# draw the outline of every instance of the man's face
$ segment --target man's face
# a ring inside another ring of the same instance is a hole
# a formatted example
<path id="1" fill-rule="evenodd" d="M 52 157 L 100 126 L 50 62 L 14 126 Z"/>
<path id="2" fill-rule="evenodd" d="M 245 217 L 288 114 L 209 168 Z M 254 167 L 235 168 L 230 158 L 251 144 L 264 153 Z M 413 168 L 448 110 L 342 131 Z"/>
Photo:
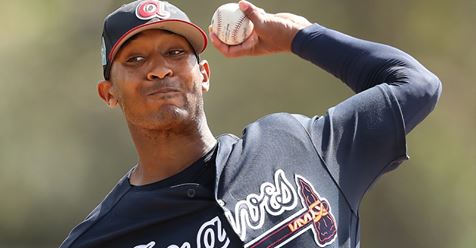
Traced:
<path id="1" fill-rule="evenodd" d="M 117 54 L 112 65 L 110 81 L 103 81 L 99 83 L 98 90 L 101 97 L 111 106 L 119 104 L 123 111 L 128 124 L 141 128 L 159 130 L 171 130 L 181 126 L 185 127 L 190 126 L 192 122 L 198 123 L 203 113 L 203 93 L 208 91 L 209 85 L 209 69 L 206 61 L 198 63 L 192 47 L 182 36 L 161 30 L 148 30 L 142 32 L 130 40 Z"/>

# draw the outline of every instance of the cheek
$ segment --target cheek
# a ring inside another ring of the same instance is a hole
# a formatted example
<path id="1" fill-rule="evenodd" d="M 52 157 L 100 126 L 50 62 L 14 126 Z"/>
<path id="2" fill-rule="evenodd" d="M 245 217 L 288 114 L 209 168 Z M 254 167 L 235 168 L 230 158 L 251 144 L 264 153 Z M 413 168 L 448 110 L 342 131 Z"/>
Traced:
<path id="1" fill-rule="evenodd" d="M 134 96 L 138 96 L 139 92 L 139 90 L 136 84 L 135 84 L 131 82 L 136 82 L 135 76 L 133 74 L 129 73 L 124 69 L 125 70 L 118 70 L 118 72 L 111 77 L 111 79 L 115 87 L 114 88 L 115 94 L 119 101 L 125 101 L 125 100 L 133 98 Z"/>
<path id="2" fill-rule="evenodd" d="M 204 89 L 203 84 L 203 77 L 199 71 L 198 68 L 193 68 L 194 73 L 191 74 L 189 80 L 189 81 L 192 85 L 190 86 L 193 87 L 194 92 L 200 91 L 198 92 L 203 92 Z"/>
<path id="3" fill-rule="evenodd" d="M 199 77 L 198 76 L 191 79 L 190 91 L 192 95 L 196 98 L 201 98 L 203 93 L 203 89 L 202 84 Z"/>

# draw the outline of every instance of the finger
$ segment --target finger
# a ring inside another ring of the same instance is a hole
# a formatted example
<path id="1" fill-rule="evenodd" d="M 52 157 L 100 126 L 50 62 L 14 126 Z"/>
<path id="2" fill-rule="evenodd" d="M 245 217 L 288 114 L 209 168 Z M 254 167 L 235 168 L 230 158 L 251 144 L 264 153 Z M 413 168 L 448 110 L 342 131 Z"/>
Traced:
<path id="1" fill-rule="evenodd" d="M 210 31 L 210 39 L 212 43 L 219 51 L 223 53 L 227 53 L 228 51 L 228 45 L 220 41 L 216 34 Z"/>
<path id="2" fill-rule="evenodd" d="M 228 46 L 227 53 L 225 56 L 230 57 L 237 57 L 249 55 L 252 55 L 256 46 L 258 39 L 256 35 L 252 35 L 242 43 L 238 45 Z"/>
<path id="3" fill-rule="evenodd" d="M 211 41 L 214 46 L 226 57 L 238 57 L 247 55 L 251 55 L 253 52 L 253 48 L 256 44 L 258 40 L 257 36 L 256 35 L 252 35 L 246 40 L 242 43 L 238 45 L 228 45 L 220 41 L 218 37 L 213 33 L 211 33 L 210 36 Z"/>
<path id="4" fill-rule="evenodd" d="M 245 0 L 241 0 L 239 3 L 240 10 L 242 10 L 247 17 L 252 21 L 255 26 L 260 24 L 263 23 L 265 11 L 262 9 L 257 7 L 251 3 Z"/>
<path id="5" fill-rule="evenodd" d="M 237 45 L 231 46 L 226 44 L 219 40 L 219 38 L 213 33 L 210 34 L 210 39 L 212 43 L 215 47 L 218 50 L 226 57 L 236 57 L 244 55 L 244 53 L 243 49 L 241 45 Z"/>

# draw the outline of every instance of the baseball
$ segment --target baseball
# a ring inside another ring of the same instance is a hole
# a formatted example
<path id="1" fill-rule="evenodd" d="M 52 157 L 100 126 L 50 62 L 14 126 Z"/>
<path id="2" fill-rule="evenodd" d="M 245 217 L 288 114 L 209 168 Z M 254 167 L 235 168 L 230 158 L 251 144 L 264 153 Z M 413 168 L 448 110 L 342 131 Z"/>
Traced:
<path id="1" fill-rule="evenodd" d="M 237 45 L 241 43 L 247 39 L 251 34 L 253 30 L 253 24 L 244 14 L 240 9 L 238 3 L 229 3 L 218 7 L 213 16 L 211 21 L 212 27 L 212 32 L 215 33 L 222 42 L 229 45 Z"/>

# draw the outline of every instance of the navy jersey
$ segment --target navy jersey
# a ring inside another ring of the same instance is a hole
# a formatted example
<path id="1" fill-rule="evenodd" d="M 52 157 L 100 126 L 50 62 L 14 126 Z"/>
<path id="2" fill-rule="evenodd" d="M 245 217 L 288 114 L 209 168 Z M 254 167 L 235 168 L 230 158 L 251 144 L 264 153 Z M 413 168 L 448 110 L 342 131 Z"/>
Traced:
<path id="1" fill-rule="evenodd" d="M 397 167 L 407 157 L 405 137 L 434 107 L 441 92 L 441 85 L 438 79 L 410 56 L 392 47 L 353 38 L 315 24 L 300 31 L 292 43 L 293 52 L 338 77 L 358 94 L 330 108 L 325 115 L 310 117 L 285 113 L 271 114 L 245 127 L 242 137 L 226 135 L 219 137 L 217 147 L 206 156 L 180 173 L 163 181 L 141 187 L 132 187 L 126 175 L 99 206 L 79 225 L 70 234 L 60 247 L 120 247 L 137 248 L 248 247 L 359 247 L 359 204 L 365 193 L 380 175 Z"/>

